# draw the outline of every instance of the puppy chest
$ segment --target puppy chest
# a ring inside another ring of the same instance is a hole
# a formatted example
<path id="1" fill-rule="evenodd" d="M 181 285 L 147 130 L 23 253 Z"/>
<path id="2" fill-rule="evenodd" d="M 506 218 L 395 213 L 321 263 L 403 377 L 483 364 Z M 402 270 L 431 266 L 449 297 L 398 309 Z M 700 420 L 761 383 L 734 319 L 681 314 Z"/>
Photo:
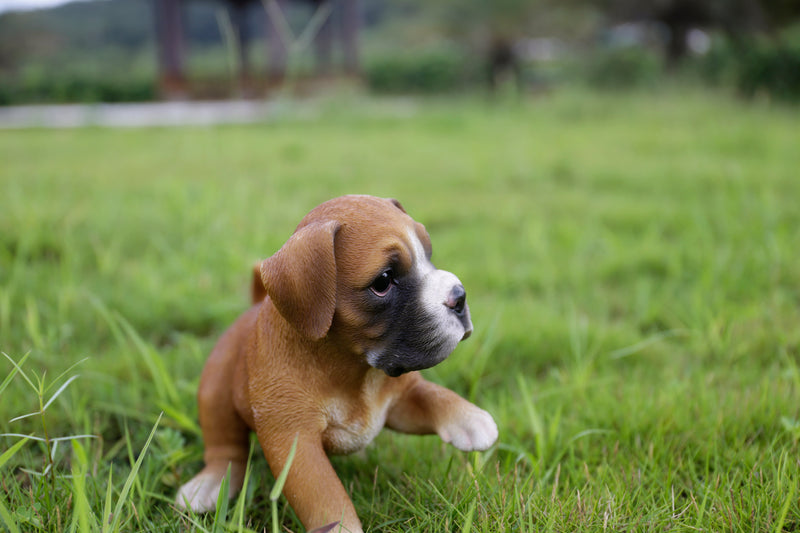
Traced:
<path id="1" fill-rule="evenodd" d="M 381 392 L 386 375 L 381 371 L 373 370 L 367 376 L 360 391 L 360 395 L 355 398 L 330 398 L 325 405 L 325 414 L 327 426 L 323 434 L 323 445 L 328 453 L 339 454 L 346 454 L 355 452 L 363 448 L 373 440 L 384 426 L 391 401 L 391 397 Z"/>
<path id="2" fill-rule="evenodd" d="M 325 449 L 328 453 L 337 454 L 349 454 L 362 449 L 373 440 L 384 426 L 389 404 L 376 406 L 369 410 L 356 409 L 347 402 L 339 400 L 330 400 L 326 407 L 327 427 L 322 436 Z"/>

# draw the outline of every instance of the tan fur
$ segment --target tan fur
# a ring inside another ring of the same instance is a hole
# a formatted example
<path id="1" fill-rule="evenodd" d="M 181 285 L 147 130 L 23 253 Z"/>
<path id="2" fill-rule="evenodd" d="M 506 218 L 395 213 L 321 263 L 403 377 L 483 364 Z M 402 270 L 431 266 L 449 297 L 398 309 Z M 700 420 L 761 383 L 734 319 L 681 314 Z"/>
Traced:
<path id="1" fill-rule="evenodd" d="M 309 529 L 340 521 L 345 531 L 361 532 L 361 523 L 345 490 L 326 454 L 350 453 L 364 447 L 385 426 L 402 432 L 420 434 L 435 433 L 461 449 L 487 449 L 495 440 L 498 432 L 489 414 L 446 389 L 425 380 L 415 371 L 393 378 L 367 364 L 362 354 L 383 336 L 391 324 L 371 324 L 360 308 L 357 300 L 389 253 L 399 254 L 402 261 L 413 261 L 413 244 L 408 242 L 409 227 L 429 251 L 431 245 L 424 228 L 399 209 L 385 208 L 389 201 L 365 197 L 347 197 L 325 203 L 307 216 L 281 250 L 261 264 L 254 273 L 264 284 L 253 283 L 253 306 L 228 329 L 213 350 L 202 373 L 198 395 L 200 419 L 205 445 L 205 468 L 179 491 L 177 503 L 201 511 L 213 509 L 221 480 L 231 465 L 231 495 L 241 488 L 247 456 L 249 430 L 255 431 L 271 470 L 276 475 L 282 470 L 294 438 L 298 438 L 297 451 L 284 488 L 284 495 L 305 527 Z"/>

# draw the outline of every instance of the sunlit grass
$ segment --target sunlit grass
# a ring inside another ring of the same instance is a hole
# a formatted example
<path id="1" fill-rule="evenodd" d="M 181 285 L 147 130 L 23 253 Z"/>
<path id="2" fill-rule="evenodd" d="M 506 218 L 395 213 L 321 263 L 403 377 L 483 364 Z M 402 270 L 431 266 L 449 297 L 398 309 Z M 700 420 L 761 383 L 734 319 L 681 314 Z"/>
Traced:
<path id="1" fill-rule="evenodd" d="M 486 454 L 464 454 L 432 438 L 383 433 L 365 452 L 333 461 L 366 527 L 379 531 L 510 531 L 633 530 L 780 531 L 800 527 L 798 443 L 800 436 L 800 273 L 796 260 L 800 242 L 798 110 L 750 107 L 710 94 L 595 95 L 565 92 L 523 102 L 443 101 L 290 102 L 271 124 L 201 128 L 0 132 L 0 349 L 19 365 L 0 359 L 0 432 L 42 437 L 42 419 L 50 438 L 95 435 L 49 451 L 40 441 L 0 436 L 0 518 L 10 531 L 113 530 L 270 530 L 272 478 L 256 445 L 243 496 L 205 517 L 172 508 L 176 488 L 200 469 L 202 452 L 194 397 L 202 365 L 216 338 L 247 304 L 251 264 L 277 250 L 307 210 L 332 196 L 354 192 L 396 197 L 432 234 L 435 264 L 457 273 L 467 287 L 476 333 L 444 363 L 425 373 L 495 414 L 501 442 Z M 288 506 L 278 506 L 278 519 L 291 531 L 301 528 Z"/>

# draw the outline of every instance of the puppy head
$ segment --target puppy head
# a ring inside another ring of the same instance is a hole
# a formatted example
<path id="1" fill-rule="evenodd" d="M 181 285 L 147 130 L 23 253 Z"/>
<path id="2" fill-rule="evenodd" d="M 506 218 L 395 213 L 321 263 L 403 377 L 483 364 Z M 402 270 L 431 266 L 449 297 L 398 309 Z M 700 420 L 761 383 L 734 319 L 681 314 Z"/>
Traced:
<path id="1" fill-rule="evenodd" d="M 392 376 L 432 366 L 446 358 L 460 341 L 470 335 L 472 327 L 464 289 L 457 277 L 450 272 L 436 269 L 431 262 L 431 243 L 425 228 L 411 218 L 397 201 L 364 196 L 345 196 L 322 204 L 308 214 L 281 250 L 261 264 L 261 275 L 267 292 L 282 316 L 304 336 L 317 340 L 327 336 L 332 341 L 344 345 L 356 357 Z"/>

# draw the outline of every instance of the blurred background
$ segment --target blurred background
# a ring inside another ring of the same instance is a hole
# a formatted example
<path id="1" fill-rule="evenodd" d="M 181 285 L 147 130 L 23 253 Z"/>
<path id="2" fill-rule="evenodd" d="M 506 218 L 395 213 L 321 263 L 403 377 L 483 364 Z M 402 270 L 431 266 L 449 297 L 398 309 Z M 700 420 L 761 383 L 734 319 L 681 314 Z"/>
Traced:
<path id="1" fill-rule="evenodd" d="M 262 99 L 284 90 L 294 95 L 316 94 L 338 87 L 355 87 L 377 94 L 444 94 L 468 91 L 526 94 L 555 90 L 572 84 L 607 89 L 656 86 L 667 82 L 710 85 L 750 98 L 800 100 L 800 2 L 793 0 L 447 0 L 428 2 L 421 0 L 96 0 L 68 1 L 0 0 L 0 105 L 36 103 L 149 101 L 168 99 Z"/>

